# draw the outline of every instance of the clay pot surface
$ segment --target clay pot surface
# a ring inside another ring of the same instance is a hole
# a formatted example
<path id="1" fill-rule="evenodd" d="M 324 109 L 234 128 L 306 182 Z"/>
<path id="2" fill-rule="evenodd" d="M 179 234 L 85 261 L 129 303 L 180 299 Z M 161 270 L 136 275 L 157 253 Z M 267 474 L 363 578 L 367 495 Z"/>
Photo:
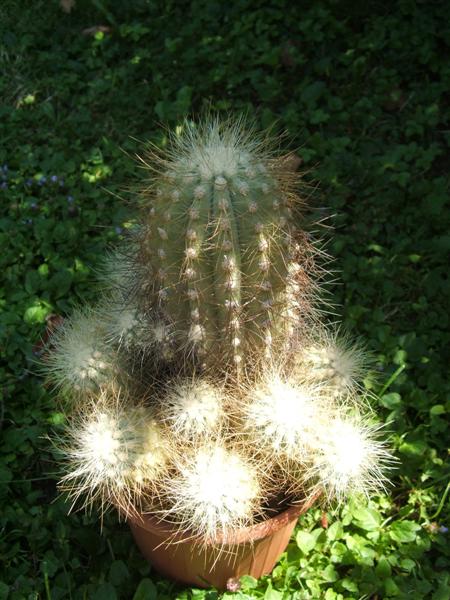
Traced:
<path id="1" fill-rule="evenodd" d="M 145 558 L 162 574 L 173 579 L 191 586 L 207 588 L 227 589 L 227 582 L 237 580 L 243 575 L 249 575 L 258 578 L 271 572 L 288 543 L 299 516 L 307 511 L 318 497 L 311 497 L 303 503 L 292 506 L 273 517 L 257 524 L 237 531 L 224 545 L 219 538 L 214 545 L 192 536 L 178 532 L 169 524 L 161 521 L 150 515 L 128 515 L 128 522 L 136 542 Z"/>

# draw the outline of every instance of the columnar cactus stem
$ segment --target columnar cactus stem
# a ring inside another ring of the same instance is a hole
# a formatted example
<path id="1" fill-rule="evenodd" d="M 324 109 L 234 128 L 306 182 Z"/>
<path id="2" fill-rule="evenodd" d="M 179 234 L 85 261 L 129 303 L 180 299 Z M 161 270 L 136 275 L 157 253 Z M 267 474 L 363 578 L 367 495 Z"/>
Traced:
<path id="1" fill-rule="evenodd" d="M 192 145 L 188 150 L 185 138 L 175 142 L 170 160 L 163 163 L 164 171 L 157 179 L 142 241 L 142 256 L 151 263 L 156 274 L 156 304 L 173 324 L 182 344 L 206 363 L 213 359 L 240 366 L 261 351 L 269 359 L 273 348 L 280 349 L 286 347 L 293 332 L 292 322 L 296 317 L 296 305 L 292 291 L 297 265 L 293 259 L 298 242 L 294 242 L 293 198 L 283 182 L 289 178 L 288 172 L 279 172 L 283 162 L 276 163 L 253 144 L 239 138 L 238 131 L 221 126 L 216 121 L 208 128 L 201 129 L 198 133 L 189 127 L 185 135 Z"/>

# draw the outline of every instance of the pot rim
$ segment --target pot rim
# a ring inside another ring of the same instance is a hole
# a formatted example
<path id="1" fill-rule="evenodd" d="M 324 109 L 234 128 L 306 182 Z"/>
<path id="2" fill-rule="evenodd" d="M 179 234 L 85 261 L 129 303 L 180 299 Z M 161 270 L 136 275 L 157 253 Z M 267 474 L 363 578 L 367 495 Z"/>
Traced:
<path id="1" fill-rule="evenodd" d="M 133 525 L 155 534 L 163 539 L 162 544 L 171 544 L 187 542 L 200 544 L 204 547 L 209 547 L 225 545 L 230 546 L 251 542 L 270 536 L 306 512 L 315 502 L 321 496 L 321 492 L 317 492 L 299 503 L 293 504 L 281 512 L 263 521 L 237 530 L 229 535 L 219 534 L 213 539 L 208 539 L 194 534 L 188 531 L 180 531 L 175 525 L 163 520 L 152 514 L 139 513 L 127 514 L 126 518 Z"/>

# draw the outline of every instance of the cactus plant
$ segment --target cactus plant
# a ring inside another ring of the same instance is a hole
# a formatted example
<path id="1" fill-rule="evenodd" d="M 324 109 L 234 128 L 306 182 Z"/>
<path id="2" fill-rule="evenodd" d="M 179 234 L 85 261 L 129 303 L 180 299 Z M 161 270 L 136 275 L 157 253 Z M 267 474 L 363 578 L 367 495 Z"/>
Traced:
<path id="1" fill-rule="evenodd" d="M 349 492 L 367 493 L 384 485 L 383 469 L 391 457 L 368 419 L 365 398 L 359 392 L 364 371 L 362 350 L 326 328 L 317 309 L 320 269 L 317 265 L 317 246 L 302 228 L 302 202 L 296 192 L 297 179 L 284 159 L 276 156 L 265 138 L 237 124 L 214 119 L 199 125 L 186 124 L 181 136 L 173 136 L 164 154 L 151 150 L 141 159 L 152 179 L 143 186 L 139 197 L 142 219 L 122 251 L 109 255 L 102 273 L 103 295 L 95 307 L 77 312 L 55 336 L 47 363 L 50 381 L 72 398 L 66 442 L 61 445 L 69 468 L 61 483 L 75 499 L 84 494 L 88 503 L 99 496 L 102 505 L 113 504 L 126 513 L 148 510 L 192 534 L 223 541 L 236 529 L 272 514 L 271 497 L 283 495 L 293 502 L 321 490 L 325 498 L 342 500 Z"/>

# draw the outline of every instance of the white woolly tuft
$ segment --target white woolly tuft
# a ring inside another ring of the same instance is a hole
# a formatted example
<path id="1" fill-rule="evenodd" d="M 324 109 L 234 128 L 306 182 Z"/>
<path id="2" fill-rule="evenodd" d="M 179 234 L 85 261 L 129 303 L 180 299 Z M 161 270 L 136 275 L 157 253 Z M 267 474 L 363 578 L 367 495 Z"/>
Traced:
<path id="1" fill-rule="evenodd" d="M 98 279 L 105 291 L 112 291 L 123 297 L 128 295 L 132 287 L 135 268 L 133 259 L 128 255 L 131 250 L 116 250 L 107 254 L 104 258 L 98 273 Z"/>
<path id="2" fill-rule="evenodd" d="M 150 266 L 141 263 L 137 261 L 138 248 L 137 241 L 139 234 L 139 227 L 135 232 L 128 234 L 126 244 L 124 243 L 117 249 L 107 254 L 98 270 L 98 279 L 101 286 L 101 290 L 107 295 L 111 295 L 118 300 L 125 302 L 133 302 L 137 295 L 148 293 L 153 277 Z"/>
<path id="3" fill-rule="evenodd" d="M 105 336 L 108 343 L 113 344 L 118 347 L 130 351 L 135 350 L 144 351 L 155 342 L 154 327 L 150 315 L 140 310 L 134 303 L 117 301 L 110 299 L 103 302 L 98 311 L 98 317 L 105 331 Z"/>
<path id="4" fill-rule="evenodd" d="M 149 342 L 148 350 L 152 351 L 154 359 L 158 362 L 161 358 L 168 361 L 173 359 L 175 348 L 175 332 L 172 326 L 161 318 L 153 318 L 149 324 L 150 330 L 150 344 Z"/>
<path id="5" fill-rule="evenodd" d="M 197 439 L 202 436 L 210 436 L 218 431 L 224 418 L 223 395 L 221 390 L 207 381 L 194 379 L 189 380 L 185 379 L 174 382 L 167 386 L 167 391 L 161 402 L 161 417 L 166 422 L 177 439 L 188 441 Z"/>
<path id="6" fill-rule="evenodd" d="M 137 454 L 133 464 L 133 468 L 131 472 L 133 481 L 138 485 L 152 488 L 154 483 L 165 468 L 170 458 L 171 450 L 167 440 L 164 436 L 160 426 L 156 420 L 146 411 L 141 409 L 141 416 L 144 420 L 139 429 L 142 440 L 141 446 Z"/>
<path id="7" fill-rule="evenodd" d="M 52 347 L 47 357 L 44 365 L 49 381 L 57 387 L 67 391 L 91 390 L 110 379 L 113 369 L 117 370 L 116 357 L 106 344 L 105 333 L 92 310 L 77 311 L 70 319 L 66 320 L 51 338 Z"/>
<path id="8" fill-rule="evenodd" d="M 128 408 L 117 403 L 111 406 L 105 392 L 97 404 L 92 403 L 83 415 L 73 418 L 68 424 L 67 441 L 61 449 L 67 465 L 67 473 L 60 482 L 61 488 L 69 492 L 75 503 L 82 494 L 85 499 L 85 506 L 89 506 L 95 501 L 100 501 L 102 509 L 111 503 L 127 513 L 140 506 L 141 497 L 144 487 L 147 492 L 162 473 L 169 459 L 169 449 L 161 434 L 160 428 L 148 410 L 141 408 Z"/>
<path id="9" fill-rule="evenodd" d="M 261 489 L 253 466 L 237 453 L 227 449 L 219 443 L 202 446 L 187 456 L 178 466 L 179 474 L 166 482 L 166 495 L 170 507 L 164 511 L 164 518 L 176 524 L 180 530 L 191 532 L 195 536 L 202 536 L 205 542 L 215 542 L 220 536 L 220 544 L 231 540 L 233 532 L 252 523 L 255 516 L 260 510 Z"/>
<path id="10" fill-rule="evenodd" d="M 312 489 L 314 494 L 318 489 L 323 490 L 327 499 L 342 501 L 348 496 L 354 494 L 362 494 L 368 497 L 372 493 L 378 493 L 385 489 L 388 480 L 382 472 L 396 461 L 393 456 L 387 451 L 385 442 L 379 439 L 379 426 L 370 425 L 363 417 L 335 417 L 323 429 L 318 437 L 317 444 L 314 450 L 312 464 L 304 473 L 303 480 L 305 487 Z"/>
<path id="11" fill-rule="evenodd" d="M 325 404 L 321 394 L 320 387 L 311 385 L 293 384 L 276 375 L 268 378 L 257 387 L 249 392 L 247 400 L 244 406 L 244 430 L 257 448 L 266 451 L 278 462 L 284 463 L 286 459 L 301 462 L 307 459 L 311 445 L 316 437 L 316 430 L 321 424 L 326 414 Z"/>
<path id="12" fill-rule="evenodd" d="M 340 336 L 338 332 L 331 333 L 326 330 L 322 330 L 316 341 L 306 345 L 299 355 L 295 371 L 300 377 L 325 384 L 336 398 L 356 391 L 361 385 L 363 379 L 368 371 L 367 364 L 367 354 L 359 344 L 352 344 L 347 336 Z"/>
<path id="13" fill-rule="evenodd" d="M 173 155 L 174 163 L 171 168 L 177 163 L 177 170 L 188 174 L 192 173 L 206 181 L 218 176 L 235 177 L 239 172 L 243 173 L 261 152 L 262 143 L 251 129 L 247 131 L 243 120 L 234 122 L 224 122 L 217 119 L 213 119 L 197 126 L 187 121 L 184 125 L 181 137 L 173 139 L 174 144 Z"/>

